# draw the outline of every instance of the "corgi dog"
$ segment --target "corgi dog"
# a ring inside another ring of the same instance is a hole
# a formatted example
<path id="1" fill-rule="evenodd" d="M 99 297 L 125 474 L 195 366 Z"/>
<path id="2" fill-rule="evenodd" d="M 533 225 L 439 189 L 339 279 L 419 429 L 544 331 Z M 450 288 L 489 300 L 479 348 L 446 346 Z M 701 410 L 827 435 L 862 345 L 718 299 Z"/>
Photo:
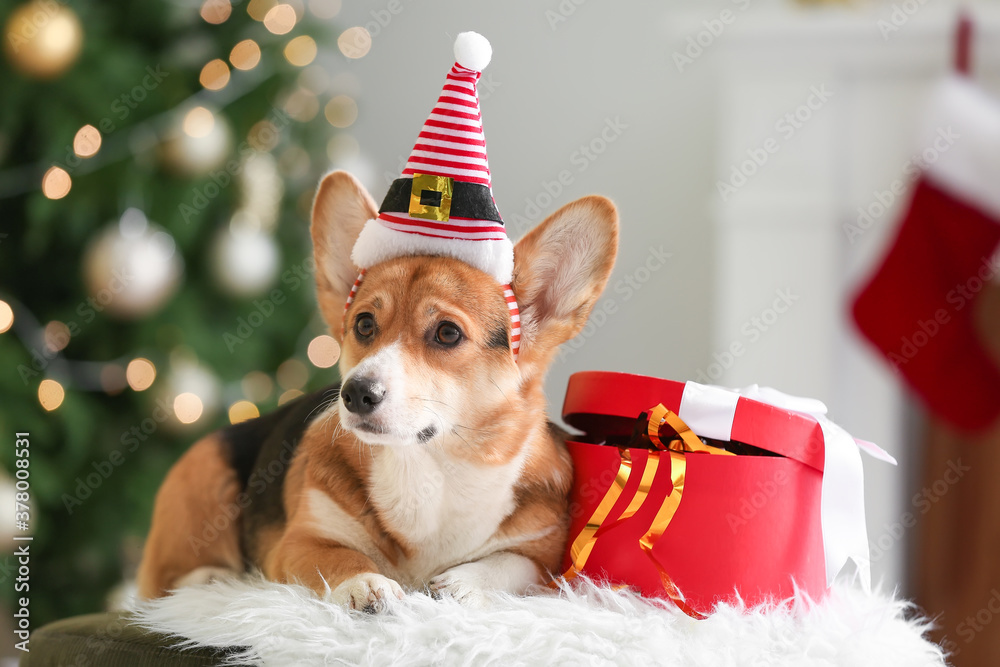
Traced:
<path id="1" fill-rule="evenodd" d="M 332 172 L 322 180 L 315 199 L 311 222 L 318 302 L 327 325 L 342 340 L 341 385 L 282 405 L 276 412 L 223 429 L 195 443 L 170 470 L 156 497 L 151 527 L 138 574 L 139 595 L 154 599 L 182 586 L 255 569 L 272 581 L 301 583 L 349 608 L 380 612 L 409 589 L 476 603 L 490 590 L 521 594 L 559 571 L 567 539 L 572 464 L 564 443 L 567 434 L 547 420 L 542 381 L 559 345 L 582 330 L 609 277 L 617 251 L 618 223 L 615 205 L 601 196 L 584 197 L 557 210 L 515 245 L 512 287 L 520 307 L 521 339 L 517 360 L 511 352 L 512 324 L 503 290 L 493 277 L 458 260 L 439 256 L 403 256 L 371 266 L 346 312 L 345 307 L 359 269 L 351 263 L 351 249 L 363 226 L 379 214 L 365 188 L 347 172 Z"/>

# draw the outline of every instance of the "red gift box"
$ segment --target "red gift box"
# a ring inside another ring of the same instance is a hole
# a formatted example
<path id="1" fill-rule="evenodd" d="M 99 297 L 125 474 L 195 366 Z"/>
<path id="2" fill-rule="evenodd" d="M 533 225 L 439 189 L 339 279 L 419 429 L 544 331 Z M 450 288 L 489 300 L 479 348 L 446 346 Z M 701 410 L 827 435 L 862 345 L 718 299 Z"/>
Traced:
<path id="1" fill-rule="evenodd" d="M 868 584 L 868 549 L 863 506 L 863 476 L 858 446 L 887 461 L 893 459 L 873 445 L 855 440 L 823 416 L 827 408 L 819 401 L 788 396 L 774 390 L 754 386 L 740 392 L 693 383 L 682 383 L 623 373 L 585 372 L 571 376 L 563 409 L 565 422 L 585 432 L 594 443 L 627 443 L 640 414 L 661 406 L 649 431 L 656 445 L 661 413 L 676 431 L 692 429 L 666 451 L 573 441 L 567 442 L 575 467 L 569 547 L 563 564 L 567 579 L 581 572 L 595 579 L 632 586 L 645 595 L 670 598 L 693 617 L 710 612 L 716 603 L 738 596 L 750 605 L 793 597 L 796 587 L 818 600 L 825 595 L 829 583 L 849 557 L 855 560 L 864 585 Z M 693 435 L 748 444 L 774 455 L 711 455 L 727 453 L 705 445 Z"/>

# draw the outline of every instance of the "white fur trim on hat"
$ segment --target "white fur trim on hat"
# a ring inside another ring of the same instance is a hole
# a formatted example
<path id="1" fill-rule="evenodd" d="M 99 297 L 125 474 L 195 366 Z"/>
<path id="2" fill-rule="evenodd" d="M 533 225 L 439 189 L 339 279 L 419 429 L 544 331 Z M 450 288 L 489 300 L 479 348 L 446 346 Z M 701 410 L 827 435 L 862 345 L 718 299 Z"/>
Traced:
<path id="1" fill-rule="evenodd" d="M 932 96 L 920 141 L 921 155 L 927 165 L 926 172 L 930 178 L 956 197 L 992 216 L 1000 218 L 1000 101 L 990 96 L 978 85 L 959 75 L 951 75 L 939 84 Z"/>
<path id="2" fill-rule="evenodd" d="M 404 232 L 388 228 L 377 220 L 369 220 L 365 225 L 354 246 L 351 257 L 354 266 L 368 268 L 387 260 L 405 256 L 426 255 L 451 257 L 464 262 L 490 275 L 501 284 L 510 284 L 513 268 L 513 245 L 509 239 L 481 240 L 446 239 Z"/>

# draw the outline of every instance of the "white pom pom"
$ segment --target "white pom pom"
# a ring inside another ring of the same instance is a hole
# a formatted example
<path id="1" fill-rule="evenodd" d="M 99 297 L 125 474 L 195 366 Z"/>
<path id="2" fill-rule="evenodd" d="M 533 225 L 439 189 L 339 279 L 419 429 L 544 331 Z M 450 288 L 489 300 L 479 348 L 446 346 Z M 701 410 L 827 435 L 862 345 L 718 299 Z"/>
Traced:
<path id="1" fill-rule="evenodd" d="M 492 47 L 486 38 L 476 32 L 463 32 L 457 36 L 454 47 L 454 55 L 458 64 L 470 70 L 481 71 L 485 69 L 492 57 Z"/>

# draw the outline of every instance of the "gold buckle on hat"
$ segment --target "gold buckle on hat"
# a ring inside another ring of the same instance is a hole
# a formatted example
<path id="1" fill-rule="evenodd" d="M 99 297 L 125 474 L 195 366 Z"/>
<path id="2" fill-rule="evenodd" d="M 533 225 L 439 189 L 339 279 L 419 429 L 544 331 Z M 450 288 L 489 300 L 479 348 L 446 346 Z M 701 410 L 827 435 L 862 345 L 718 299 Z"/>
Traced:
<path id="1" fill-rule="evenodd" d="M 454 186 L 454 178 L 436 175 L 413 173 L 412 186 L 408 213 L 411 217 L 444 222 L 449 220 Z"/>

